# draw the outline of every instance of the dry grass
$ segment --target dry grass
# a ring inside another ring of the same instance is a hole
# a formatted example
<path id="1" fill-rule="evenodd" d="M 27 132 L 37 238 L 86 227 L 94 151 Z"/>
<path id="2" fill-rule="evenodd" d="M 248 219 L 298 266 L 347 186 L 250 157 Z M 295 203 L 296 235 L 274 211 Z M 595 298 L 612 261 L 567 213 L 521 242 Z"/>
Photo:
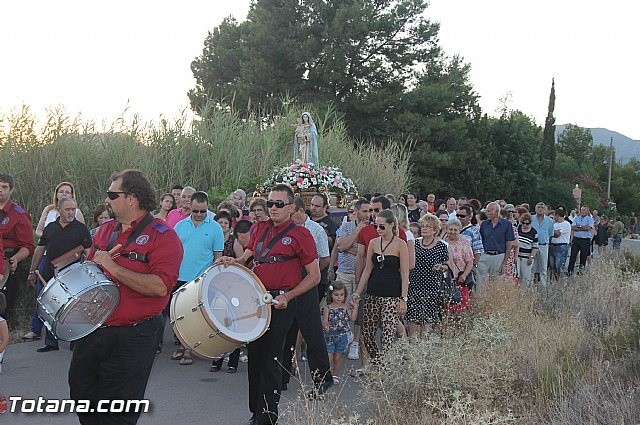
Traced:
<path id="1" fill-rule="evenodd" d="M 399 340 L 385 357 L 386 368 L 370 372 L 360 391 L 360 405 L 351 405 L 352 415 L 342 409 L 331 424 L 470 424 L 640 424 L 640 366 L 640 296 L 637 274 L 620 271 L 630 269 L 625 259 L 598 259 L 582 276 L 566 279 L 546 290 L 517 288 L 512 284 L 497 281 L 491 284 L 482 298 L 475 299 L 474 310 L 463 318 L 462 325 L 454 334 L 451 327 L 444 336 L 415 341 Z M 303 420 L 295 423 L 315 423 Z"/>

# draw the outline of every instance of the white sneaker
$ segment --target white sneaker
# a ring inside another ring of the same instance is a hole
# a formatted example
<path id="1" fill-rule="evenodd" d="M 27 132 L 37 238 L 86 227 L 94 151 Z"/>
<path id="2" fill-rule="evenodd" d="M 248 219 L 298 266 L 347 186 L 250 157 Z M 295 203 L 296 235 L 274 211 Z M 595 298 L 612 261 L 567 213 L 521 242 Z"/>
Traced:
<path id="1" fill-rule="evenodd" d="M 239 360 L 244 363 L 246 363 L 248 362 L 248 358 L 247 355 L 242 352 L 239 357 Z"/>
<path id="2" fill-rule="evenodd" d="M 351 360 L 357 360 L 360 358 L 359 353 L 359 343 L 357 342 L 352 342 L 349 351 L 347 358 Z"/>

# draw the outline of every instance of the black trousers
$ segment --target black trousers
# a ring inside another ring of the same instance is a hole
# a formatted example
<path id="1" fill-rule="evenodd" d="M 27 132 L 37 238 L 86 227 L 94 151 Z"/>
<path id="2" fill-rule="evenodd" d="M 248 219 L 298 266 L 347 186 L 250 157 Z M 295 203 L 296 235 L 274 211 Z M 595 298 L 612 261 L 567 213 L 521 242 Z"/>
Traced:
<path id="1" fill-rule="evenodd" d="M 580 254 L 580 267 L 583 268 L 586 266 L 587 257 L 589 256 L 590 252 L 590 238 L 575 238 L 574 236 L 571 246 L 571 250 L 569 263 L 568 268 L 568 273 L 573 273 L 578 254 Z"/>
<path id="2" fill-rule="evenodd" d="M 278 406 L 280 398 L 282 375 L 282 356 L 286 334 L 290 327 L 295 314 L 296 306 L 292 303 L 284 310 L 271 309 L 271 320 L 269 328 L 261 337 L 247 345 L 248 351 L 249 407 L 258 425 L 276 423 L 278 416 Z"/>
<path id="3" fill-rule="evenodd" d="M 295 298 L 290 302 L 296 304 L 296 314 L 291 327 L 288 332 L 283 355 L 283 359 L 282 382 L 288 384 L 292 375 L 293 361 L 293 354 L 299 329 L 305 341 L 307 346 L 307 353 L 308 365 L 315 384 L 316 385 L 333 380 L 330 370 L 330 364 L 323 332 L 318 297 L 318 291 L 313 289 Z"/>
<path id="4" fill-rule="evenodd" d="M 11 273 L 10 270 L 5 270 L 9 275 L 8 279 L 5 285 L 2 289 L 5 295 L 7 304 L 6 312 L 3 315 L 4 318 L 11 321 L 13 323 L 17 313 L 13 310 L 16 308 L 17 295 L 18 296 L 19 283 L 26 280 L 24 277 L 22 272 L 16 271 L 15 273 Z M 0 256 L 0 260 L 5 261 L 1 258 Z"/>
<path id="5" fill-rule="evenodd" d="M 241 349 L 242 348 L 238 347 L 230 354 L 229 353 L 228 367 L 233 367 L 237 369 L 238 368 L 239 358 L 241 350 Z M 224 357 L 221 357 L 221 358 L 217 360 L 213 360 L 212 365 L 216 365 L 220 368 L 222 368 L 223 364 Z"/>
<path id="6" fill-rule="evenodd" d="M 70 397 L 75 400 L 86 399 L 90 400 L 91 408 L 97 409 L 99 400 L 138 400 L 143 398 L 155 356 L 157 337 L 162 325 L 161 315 L 132 326 L 119 326 L 99 328 L 88 336 L 76 341 L 70 366 L 68 379 L 70 388 Z M 129 412 L 127 413 L 78 413 L 80 423 L 84 425 L 129 424 L 136 424 L 141 412 Z"/>

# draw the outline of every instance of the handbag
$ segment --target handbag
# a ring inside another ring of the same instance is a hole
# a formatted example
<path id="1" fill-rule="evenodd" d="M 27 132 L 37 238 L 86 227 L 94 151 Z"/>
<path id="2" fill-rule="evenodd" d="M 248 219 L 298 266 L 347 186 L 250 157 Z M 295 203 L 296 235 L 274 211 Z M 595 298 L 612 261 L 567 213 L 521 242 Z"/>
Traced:
<path id="1" fill-rule="evenodd" d="M 467 275 L 467 276 L 463 283 L 470 290 L 472 290 L 476 283 L 475 274 L 472 272 Z M 464 272 L 460 272 L 458 275 L 458 279 L 460 279 L 460 277 L 463 273 Z"/>
<path id="2" fill-rule="evenodd" d="M 453 276 L 453 272 L 450 267 L 446 265 L 447 269 L 444 273 L 444 292 L 445 304 L 460 304 L 462 301 L 462 295 L 456 284 L 456 280 Z"/>

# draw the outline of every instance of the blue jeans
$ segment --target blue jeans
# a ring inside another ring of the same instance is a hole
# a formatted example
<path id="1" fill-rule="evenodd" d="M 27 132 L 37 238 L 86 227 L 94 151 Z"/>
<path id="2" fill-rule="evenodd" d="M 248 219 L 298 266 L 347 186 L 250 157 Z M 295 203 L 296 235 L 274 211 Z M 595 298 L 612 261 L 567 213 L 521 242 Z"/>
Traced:
<path id="1" fill-rule="evenodd" d="M 620 249 L 622 240 L 622 236 L 619 234 L 613 238 L 613 249 L 618 250 Z"/>
<path id="2" fill-rule="evenodd" d="M 569 245 L 568 244 L 564 245 L 549 245 L 549 267 L 554 271 L 562 271 L 566 270 L 566 260 L 568 255 Z"/>
<path id="3" fill-rule="evenodd" d="M 343 332 L 336 333 L 325 333 L 324 336 L 325 342 L 327 346 L 327 351 L 329 354 L 334 353 L 342 353 L 346 352 L 348 344 L 348 337 L 347 333 Z"/>

